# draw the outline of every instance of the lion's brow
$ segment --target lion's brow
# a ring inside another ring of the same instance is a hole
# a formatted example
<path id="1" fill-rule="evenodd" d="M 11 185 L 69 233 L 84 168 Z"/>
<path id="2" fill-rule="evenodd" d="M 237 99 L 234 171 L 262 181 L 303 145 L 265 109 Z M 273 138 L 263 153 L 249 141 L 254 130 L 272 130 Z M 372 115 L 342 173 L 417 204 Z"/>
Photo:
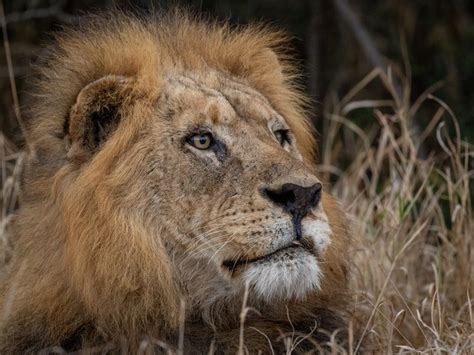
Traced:
<path id="1" fill-rule="evenodd" d="M 270 106 L 270 108 L 274 109 L 272 105 L 268 99 L 258 91 L 249 86 L 234 80 L 230 79 L 226 79 L 225 83 L 223 87 L 225 90 L 229 90 L 234 91 L 252 98 L 254 100 L 256 99 L 261 101 L 261 104 Z"/>
<path id="2" fill-rule="evenodd" d="M 268 106 L 271 110 L 276 112 L 267 98 L 257 91 L 239 82 L 226 78 L 224 83 L 221 83 L 222 87 L 222 91 L 217 89 L 210 88 L 204 84 L 191 77 L 183 75 L 178 76 L 180 77 L 171 77 L 167 80 L 171 83 L 177 83 L 188 89 L 198 91 L 208 96 L 224 99 L 232 108 L 235 113 L 245 120 L 250 119 L 244 115 L 240 115 L 241 109 L 235 105 L 235 101 L 229 94 L 223 91 L 232 91 L 251 98 L 254 102 L 258 100 L 262 106 Z M 218 114 L 213 114 L 212 118 L 214 123 L 218 122 L 220 118 Z"/>
<path id="3" fill-rule="evenodd" d="M 220 91 L 213 89 L 210 88 L 205 86 L 193 79 L 189 77 L 185 76 L 180 76 L 178 77 L 170 78 L 169 81 L 171 83 L 177 83 L 183 86 L 188 89 L 199 91 L 209 96 L 225 98 Z"/>

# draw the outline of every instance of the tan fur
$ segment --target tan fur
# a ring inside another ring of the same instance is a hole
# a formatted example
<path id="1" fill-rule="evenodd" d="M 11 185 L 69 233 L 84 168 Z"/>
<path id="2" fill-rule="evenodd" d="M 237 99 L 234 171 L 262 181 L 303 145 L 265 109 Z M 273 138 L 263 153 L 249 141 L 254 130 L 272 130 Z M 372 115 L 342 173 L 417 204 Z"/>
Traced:
<path id="1" fill-rule="evenodd" d="M 282 223 L 286 229 L 288 217 L 259 195 L 260 186 L 274 186 L 286 182 L 308 184 L 318 181 L 314 173 L 313 134 L 303 112 L 305 99 L 294 83 L 296 72 L 282 49 L 286 43 L 282 34 L 257 26 L 236 29 L 175 13 L 156 19 L 140 20 L 117 14 L 90 19 L 82 26 L 59 35 L 56 46 L 39 69 L 28 139 L 32 148 L 24 168 L 21 205 L 13 224 L 14 255 L 4 272 L 0 303 L 0 352 L 34 351 L 57 344 L 69 349 L 107 344 L 118 346 L 125 341 L 132 353 L 143 339 L 161 339 L 176 348 L 180 325 L 180 301 L 186 305 L 185 342 L 187 352 L 205 353 L 213 340 L 217 351 L 234 352 L 239 342 L 240 312 L 244 291 L 237 275 L 230 276 L 218 268 L 223 259 L 243 254 L 250 259 L 268 251 L 272 240 L 265 228 Z M 246 320 L 245 345 L 251 353 L 270 351 L 266 334 L 276 350 L 285 348 L 280 333 L 309 333 L 315 323 L 331 332 L 339 328 L 342 335 L 346 330 L 349 237 L 343 212 L 329 195 L 323 194 L 323 209 L 306 218 L 316 221 L 325 213 L 332 231 L 329 245 L 317 255 L 323 276 L 320 287 L 301 299 L 276 299 L 269 303 L 250 293 L 248 304 L 259 312 L 250 312 Z M 189 124 L 210 124 L 229 144 L 224 158 L 190 150 L 181 139 Z M 267 131 L 267 119 L 287 123 L 296 144 L 284 151 Z M 118 122 L 91 129 L 96 114 Z M 324 338 L 318 330 L 312 336 L 315 342 Z M 301 349 L 313 347 L 309 340 L 300 344 Z"/>

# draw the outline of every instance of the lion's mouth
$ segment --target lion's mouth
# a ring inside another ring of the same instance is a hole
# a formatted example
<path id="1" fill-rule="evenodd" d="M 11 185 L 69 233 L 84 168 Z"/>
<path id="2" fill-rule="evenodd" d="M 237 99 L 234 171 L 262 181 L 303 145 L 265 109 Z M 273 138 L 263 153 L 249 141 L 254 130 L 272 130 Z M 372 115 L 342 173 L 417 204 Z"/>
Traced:
<path id="1" fill-rule="evenodd" d="M 271 258 L 280 253 L 290 249 L 301 249 L 305 250 L 309 252 L 314 252 L 314 247 L 312 241 L 304 238 L 300 240 L 293 240 L 290 244 L 276 250 L 270 253 L 260 256 L 253 258 L 242 258 L 233 260 L 231 259 L 225 260 L 222 265 L 232 271 L 238 267 L 244 265 L 246 265 L 260 261 L 271 259 Z"/>

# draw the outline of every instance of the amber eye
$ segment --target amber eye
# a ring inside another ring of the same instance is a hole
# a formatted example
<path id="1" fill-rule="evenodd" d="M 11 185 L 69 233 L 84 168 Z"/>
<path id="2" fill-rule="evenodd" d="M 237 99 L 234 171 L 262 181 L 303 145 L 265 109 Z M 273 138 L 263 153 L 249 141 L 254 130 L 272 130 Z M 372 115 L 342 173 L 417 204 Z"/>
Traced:
<path id="1" fill-rule="evenodd" d="M 202 134 L 197 134 L 192 136 L 188 139 L 188 143 L 192 145 L 196 148 L 201 150 L 205 150 L 209 149 L 213 141 L 213 136 L 209 133 L 204 133 Z"/>
<path id="2" fill-rule="evenodd" d="M 283 146 L 286 143 L 290 143 L 289 135 L 289 131 L 285 129 L 282 129 L 275 131 L 274 134 L 279 143 Z"/>

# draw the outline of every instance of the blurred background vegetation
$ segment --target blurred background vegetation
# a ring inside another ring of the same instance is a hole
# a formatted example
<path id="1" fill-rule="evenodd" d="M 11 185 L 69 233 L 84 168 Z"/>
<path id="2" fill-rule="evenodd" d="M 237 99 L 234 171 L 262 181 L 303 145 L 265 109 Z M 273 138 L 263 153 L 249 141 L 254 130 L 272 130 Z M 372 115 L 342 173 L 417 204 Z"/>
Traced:
<path id="1" fill-rule="evenodd" d="M 413 102 L 425 89 L 434 84 L 438 85 L 436 95 L 447 102 L 453 110 L 459 122 L 463 139 L 469 142 L 474 142 L 474 35 L 474 0 L 382 0 L 378 1 L 362 0 L 244 0 L 240 1 L 226 0 L 141 0 L 129 1 L 89 0 L 3 0 L 15 78 L 21 102 L 21 98 L 31 73 L 31 67 L 50 38 L 49 33 L 60 30 L 61 25 L 77 22 L 80 15 L 85 12 L 110 8 L 115 5 L 134 11 L 157 11 L 177 4 L 191 7 L 214 18 L 229 19 L 234 23 L 244 23 L 262 21 L 286 30 L 292 37 L 292 48 L 301 65 L 304 75 L 304 84 L 313 101 L 311 116 L 320 136 L 324 136 L 324 108 L 326 103 L 337 102 L 341 96 L 375 67 L 380 66 L 409 81 L 410 90 L 408 94 Z M 1 53 L 0 66 L 0 89 L 2 93 L 0 104 L 1 130 L 11 138 L 18 130 L 15 117 L 5 53 Z M 351 118 L 362 127 L 376 122 L 370 110 L 358 110 Z M 371 83 L 370 91 L 378 100 L 387 92 L 381 87 Z M 413 123 L 419 132 L 428 124 L 422 117 L 431 118 L 431 114 L 422 115 Z M 437 144 L 430 144 L 429 140 L 424 150 L 439 149 Z M 19 143 L 19 135 L 13 140 Z"/>

